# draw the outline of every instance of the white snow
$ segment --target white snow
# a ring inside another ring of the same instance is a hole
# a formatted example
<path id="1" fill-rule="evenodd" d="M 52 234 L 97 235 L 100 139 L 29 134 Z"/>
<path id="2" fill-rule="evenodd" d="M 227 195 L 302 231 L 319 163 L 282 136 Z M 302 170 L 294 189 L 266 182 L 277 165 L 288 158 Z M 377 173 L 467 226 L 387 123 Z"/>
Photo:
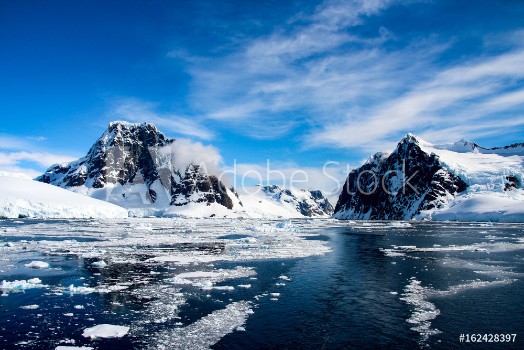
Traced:
<path id="1" fill-rule="evenodd" d="M 432 290 L 430 288 L 421 286 L 421 282 L 414 277 L 409 280 L 409 284 L 404 289 L 401 299 L 413 307 L 411 315 L 406 321 L 407 322 L 414 325 L 411 329 L 419 333 L 423 342 L 427 341 L 430 336 L 441 333 L 441 331 L 435 328 L 432 328 L 432 322 L 436 317 L 440 315 L 440 310 L 432 303 L 427 300 L 428 297 Z"/>
<path id="2" fill-rule="evenodd" d="M 3 280 L 0 284 L 0 290 L 7 291 L 16 291 L 37 288 L 43 288 L 47 285 L 43 285 L 41 280 L 38 278 L 31 278 L 33 279 L 25 280 L 21 280 L 9 281 Z"/>
<path id="3" fill-rule="evenodd" d="M 451 173 L 459 177 L 467 183 L 468 189 L 452 198 L 448 198 L 449 204 L 441 209 L 434 209 L 422 212 L 417 218 L 426 218 L 436 220 L 475 221 L 520 222 L 524 222 L 524 191 L 522 187 L 524 179 L 524 154 L 521 148 L 491 150 L 475 147 L 472 143 L 463 140 L 449 145 L 433 145 L 418 138 L 420 147 L 426 152 L 436 154 L 439 158 L 440 163 Z M 515 176 L 519 183 L 519 188 L 513 188 L 505 191 L 506 176 Z"/>
<path id="4" fill-rule="evenodd" d="M 99 268 L 103 268 L 107 267 L 107 263 L 105 261 L 101 260 L 100 261 L 96 261 L 91 264 L 94 267 Z"/>
<path id="5" fill-rule="evenodd" d="M 90 347 L 80 346 L 82 347 L 70 346 L 58 346 L 54 349 L 57 350 L 94 350 L 94 348 Z"/>
<path id="6" fill-rule="evenodd" d="M 10 177 L 26 179 L 31 180 L 31 178 L 27 175 L 23 173 L 17 173 L 2 171 L 0 171 L 0 177 L 4 176 L 6 177 Z"/>
<path id="7" fill-rule="evenodd" d="M 167 350 L 172 349 L 175 344 L 177 349 L 198 350 L 206 350 L 208 349 L 226 335 L 244 326 L 247 319 L 252 312 L 251 303 L 245 301 L 230 303 L 225 309 L 217 310 L 188 326 L 180 328 L 167 328 L 163 330 L 158 334 L 154 334 L 153 341 L 149 348 L 157 350 Z"/>
<path id="8" fill-rule="evenodd" d="M 264 192 L 261 186 L 249 187 L 237 190 L 243 206 L 240 216 L 253 218 L 304 218 L 305 216 L 300 213 L 298 209 L 299 205 L 299 201 L 306 203 L 313 207 L 318 205 L 311 196 L 311 192 L 307 190 L 295 188 L 286 189 L 292 194 L 290 195 L 284 191 L 280 192 L 276 195 Z M 327 215 L 317 215 L 314 217 L 330 217 Z"/>
<path id="9" fill-rule="evenodd" d="M 33 261 L 29 263 L 24 265 L 26 268 L 41 269 L 47 269 L 50 267 L 49 263 L 41 261 Z"/>
<path id="10" fill-rule="evenodd" d="M 170 206 L 162 211 L 162 216 L 169 217 L 187 217 L 189 218 L 194 217 L 199 218 L 215 216 L 216 217 L 238 217 L 238 214 L 233 210 L 231 210 L 220 204 L 216 203 L 210 203 L 209 205 L 206 203 L 197 203 L 191 202 L 187 204 L 180 206 Z"/>
<path id="11" fill-rule="evenodd" d="M 447 207 L 432 214 L 433 220 L 476 221 L 509 222 L 524 222 L 524 195 L 518 192 L 519 198 L 514 197 L 498 192 L 482 192 L 478 193 L 470 193 L 459 196 Z"/>
<path id="12" fill-rule="evenodd" d="M 89 338 L 93 339 L 98 338 L 120 338 L 128 334 L 130 328 L 126 326 L 122 326 L 106 324 L 101 324 L 93 327 L 87 328 L 83 331 L 83 336 Z"/>
<path id="13" fill-rule="evenodd" d="M 209 290 L 213 289 L 220 290 L 234 290 L 234 286 L 215 286 L 216 283 L 231 279 L 244 278 L 256 275 L 256 273 L 253 268 L 237 266 L 235 269 L 222 269 L 210 271 L 197 271 L 182 273 L 172 278 L 166 279 L 166 281 L 175 284 L 190 284 L 205 290 Z"/>
<path id="14" fill-rule="evenodd" d="M 90 294 L 96 292 L 96 289 L 91 287 L 80 286 L 76 287 L 72 284 L 68 287 L 67 291 L 71 294 Z"/>
<path id="15" fill-rule="evenodd" d="M 47 218 L 124 218 L 128 216 L 127 211 L 124 209 L 115 205 L 77 194 L 67 190 L 39 182 L 22 178 L 7 176 L 0 176 L 0 217 L 9 218 L 27 217 L 44 219 Z"/>
<path id="16" fill-rule="evenodd" d="M 187 202 L 187 198 L 181 198 L 182 202 L 178 206 L 170 205 L 171 200 L 169 190 L 166 189 L 160 180 L 156 180 L 150 187 L 157 193 L 157 199 L 153 204 L 145 197 L 148 190 L 146 184 L 126 184 L 123 186 L 119 184 L 106 184 L 105 187 L 100 189 L 88 187 L 84 185 L 76 187 L 69 187 L 68 190 L 80 194 L 111 203 L 126 208 L 130 216 L 135 217 L 147 217 L 151 216 L 164 217 L 203 218 L 209 217 L 232 218 L 240 217 L 239 212 L 242 208 L 239 200 L 236 196 L 230 189 L 226 189 L 226 194 L 233 200 L 233 209 L 231 210 L 222 205 L 217 203 L 198 202 Z M 206 193 L 194 192 L 192 200 L 196 201 Z"/>

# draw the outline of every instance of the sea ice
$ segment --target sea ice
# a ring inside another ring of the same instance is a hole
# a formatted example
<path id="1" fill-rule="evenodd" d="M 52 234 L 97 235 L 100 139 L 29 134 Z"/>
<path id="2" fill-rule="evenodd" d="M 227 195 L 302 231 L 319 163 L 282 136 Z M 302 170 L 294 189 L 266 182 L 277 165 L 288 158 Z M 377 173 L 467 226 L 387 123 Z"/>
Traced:
<path id="1" fill-rule="evenodd" d="M 120 338 L 124 336 L 128 333 L 130 328 L 126 326 L 122 326 L 106 324 L 101 324 L 93 327 L 87 328 L 83 331 L 83 336 L 93 339 L 98 338 Z"/>
<path id="2" fill-rule="evenodd" d="M 152 341 L 148 349 L 161 350 L 172 350 L 175 343 L 178 349 L 183 350 L 206 350 L 216 343 L 227 334 L 232 332 L 239 327 L 243 327 L 248 317 L 251 313 L 251 303 L 244 301 L 230 303 L 225 309 L 217 310 L 188 326 L 180 328 L 171 328 L 165 329 L 156 334 L 151 335 Z"/>
<path id="3" fill-rule="evenodd" d="M 99 268 L 103 268 L 107 267 L 107 263 L 105 261 L 101 260 L 100 261 L 96 261 L 91 264 L 94 267 Z"/>
<path id="4" fill-rule="evenodd" d="M 33 261 L 29 263 L 24 265 L 27 268 L 42 269 L 46 269 L 50 267 L 49 263 L 41 261 Z"/>
<path id="5" fill-rule="evenodd" d="M 409 280 L 409 284 L 404 289 L 401 299 L 414 308 L 411 315 L 406 321 L 409 323 L 415 325 L 411 329 L 417 332 L 421 335 L 421 341 L 426 342 L 431 335 L 439 334 L 440 330 L 430 327 L 432 326 L 431 322 L 440 314 L 440 310 L 435 305 L 427 300 L 428 294 L 432 291 L 429 288 L 421 286 L 421 282 L 414 277 Z"/>
<path id="6" fill-rule="evenodd" d="M 42 284 L 42 281 L 38 278 L 34 278 L 27 280 L 23 280 L 7 281 L 3 280 L 0 284 L 0 290 L 9 291 L 23 290 L 37 288 L 44 288 L 48 286 Z"/>

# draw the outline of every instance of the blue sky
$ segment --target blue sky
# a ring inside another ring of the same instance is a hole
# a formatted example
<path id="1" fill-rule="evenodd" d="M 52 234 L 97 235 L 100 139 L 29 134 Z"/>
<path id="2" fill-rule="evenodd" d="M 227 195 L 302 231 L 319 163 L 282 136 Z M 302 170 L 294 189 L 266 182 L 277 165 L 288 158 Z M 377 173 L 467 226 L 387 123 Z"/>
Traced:
<path id="1" fill-rule="evenodd" d="M 0 6 L 0 170 L 19 171 L 35 175 L 51 164 L 83 156 L 111 120 L 152 121 L 170 137 L 185 138 L 211 146 L 222 156 L 224 168 L 231 167 L 235 158 L 241 170 L 265 166 L 268 157 L 275 167 L 288 173 L 301 167 L 312 173 L 311 187 L 320 187 L 322 165 L 329 160 L 339 162 L 332 170 L 340 177 L 372 153 L 393 148 L 396 142 L 409 131 L 431 142 L 442 143 L 467 138 L 489 147 L 524 141 L 524 1 L 389 1 L 385 0 L 335 1 L 94 1 L 1 1 Z"/>

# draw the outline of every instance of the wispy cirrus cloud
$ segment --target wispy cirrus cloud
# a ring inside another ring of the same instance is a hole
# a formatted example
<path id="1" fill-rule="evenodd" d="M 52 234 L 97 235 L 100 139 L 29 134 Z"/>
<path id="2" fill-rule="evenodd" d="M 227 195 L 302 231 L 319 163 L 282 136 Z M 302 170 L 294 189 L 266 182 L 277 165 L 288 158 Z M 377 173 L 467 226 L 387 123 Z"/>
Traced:
<path id="1" fill-rule="evenodd" d="M 74 157 L 60 154 L 56 154 L 47 152 L 33 151 L 17 151 L 15 152 L 0 152 L 0 167 L 7 166 L 15 166 L 22 162 L 32 162 L 42 167 L 46 168 L 54 164 L 59 163 L 63 163 L 71 161 L 77 158 Z"/>
<path id="2" fill-rule="evenodd" d="M 338 65 L 348 65 L 366 62 L 376 52 L 370 51 L 351 56 L 348 62 L 344 62 L 347 58 L 340 52 L 341 46 L 353 43 L 364 46 L 387 40 L 388 32 L 384 29 L 377 32 L 375 37 L 365 38 L 349 33 L 346 29 L 361 24 L 363 17 L 375 14 L 388 5 L 389 1 L 328 1 L 320 5 L 312 15 L 299 14 L 291 23 L 276 29 L 271 35 L 249 39 L 239 50 L 225 57 L 208 58 L 205 65 L 201 61 L 189 67 L 189 71 L 193 78 L 190 97 L 192 105 L 207 118 L 228 124 L 232 129 L 255 138 L 277 138 L 283 136 L 310 119 L 311 112 L 321 110 L 327 113 L 337 101 L 348 101 L 346 95 L 352 93 L 351 81 L 345 82 L 339 67 L 331 70 Z M 355 75 L 352 79 L 367 79 L 366 74 Z"/>
<path id="3" fill-rule="evenodd" d="M 516 116 L 522 104 L 522 76 L 524 53 L 522 45 L 522 31 L 517 30 L 499 36 L 497 40 L 506 43 L 495 50 L 486 50 L 476 56 L 449 54 L 458 44 L 457 38 L 430 33 L 403 37 L 399 41 L 395 32 L 376 23 L 363 35 L 358 29 L 380 16 L 392 6 L 411 6 L 413 1 L 406 3 L 381 0 L 327 1 L 317 7 L 313 14 L 299 14 L 284 25 L 276 28 L 271 34 L 249 39 L 237 50 L 225 56 L 188 60 L 188 70 L 192 77 L 190 104 L 206 118 L 227 126 L 237 132 L 256 138 L 283 138 L 299 128 L 303 135 L 302 142 L 305 148 L 318 147 L 375 149 L 388 145 L 409 131 L 427 136 L 431 141 L 444 142 L 456 137 L 477 137 L 506 131 L 499 121 L 501 116 L 513 119 L 512 126 L 523 127 Z M 485 48 L 493 45 L 493 36 L 480 33 L 478 39 L 486 41 Z M 454 133 L 441 133 L 445 129 Z"/>
<path id="4" fill-rule="evenodd" d="M 154 103 L 131 98 L 114 100 L 109 113 L 110 119 L 121 119 L 133 122 L 151 122 L 162 128 L 175 134 L 190 136 L 205 140 L 209 140 L 214 137 L 214 133 L 202 124 L 201 118 L 184 116 L 173 113 L 158 112 L 158 106 Z"/>
<path id="5" fill-rule="evenodd" d="M 510 126 L 524 126 L 519 109 L 524 103 L 524 95 L 521 89 L 515 90 L 516 82 L 524 77 L 524 66 L 518 62 L 524 62 L 524 48 L 517 49 L 497 55 L 464 62 L 450 68 L 440 70 L 434 67 L 428 67 L 435 75 L 412 86 L 405 92 L 364 109 L 365 117 L 359 117 L 350 112 L 340 122 L 326 125 L 318 132 L 310 135 L 312 142 L 316 144 L 328 144 L 338 147 L 362 147 L 371 144 L 383 143 L 399 137 L 401 133 L 412 131 L 420 133 L 434 142 L 444 142 L 460 137 L 477 137 L 504 132 Z M 509 114 L 509 120 L 497 118 L 500 114 Z"/>
<path id="6" fill-rule="evenodd" d="M 34 177 L 41 174 L 43 170 L 54 164 L 68 162 L 78 158 L 75 156 L 57 153 L 49 152 L 42 149 L 41 145 L 33 143 L 33 138 L 29 137 L 23 137 L 7 135 L 0 135 L 0 171 L 12 173 L 21 173 L 30 177 Z M 39 143 L 44 140 L 38 138 L 35 140 Z"/>

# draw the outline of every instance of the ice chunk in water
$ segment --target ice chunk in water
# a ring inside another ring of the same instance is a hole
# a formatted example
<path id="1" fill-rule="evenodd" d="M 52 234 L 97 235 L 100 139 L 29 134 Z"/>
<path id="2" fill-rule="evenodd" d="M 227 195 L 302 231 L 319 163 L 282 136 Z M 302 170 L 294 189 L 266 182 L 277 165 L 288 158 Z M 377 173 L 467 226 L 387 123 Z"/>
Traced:
<path id="1" fill-rule="evenodd" d="M 42 269 L 46 269 L 50 267 L 49 263 L 41 261 L 33 261 L 29 263 L 24 265 L 27 268 Z"/>
<path id="2" fill-rule="evenodd" d="M 130 328 L 126 326 L 122 326 L 106 324 L 102 324 L 85 329 L 82 336 L 93 339 L 98 338 L 120 338 L 124 336 L 128 333 Z"/>

